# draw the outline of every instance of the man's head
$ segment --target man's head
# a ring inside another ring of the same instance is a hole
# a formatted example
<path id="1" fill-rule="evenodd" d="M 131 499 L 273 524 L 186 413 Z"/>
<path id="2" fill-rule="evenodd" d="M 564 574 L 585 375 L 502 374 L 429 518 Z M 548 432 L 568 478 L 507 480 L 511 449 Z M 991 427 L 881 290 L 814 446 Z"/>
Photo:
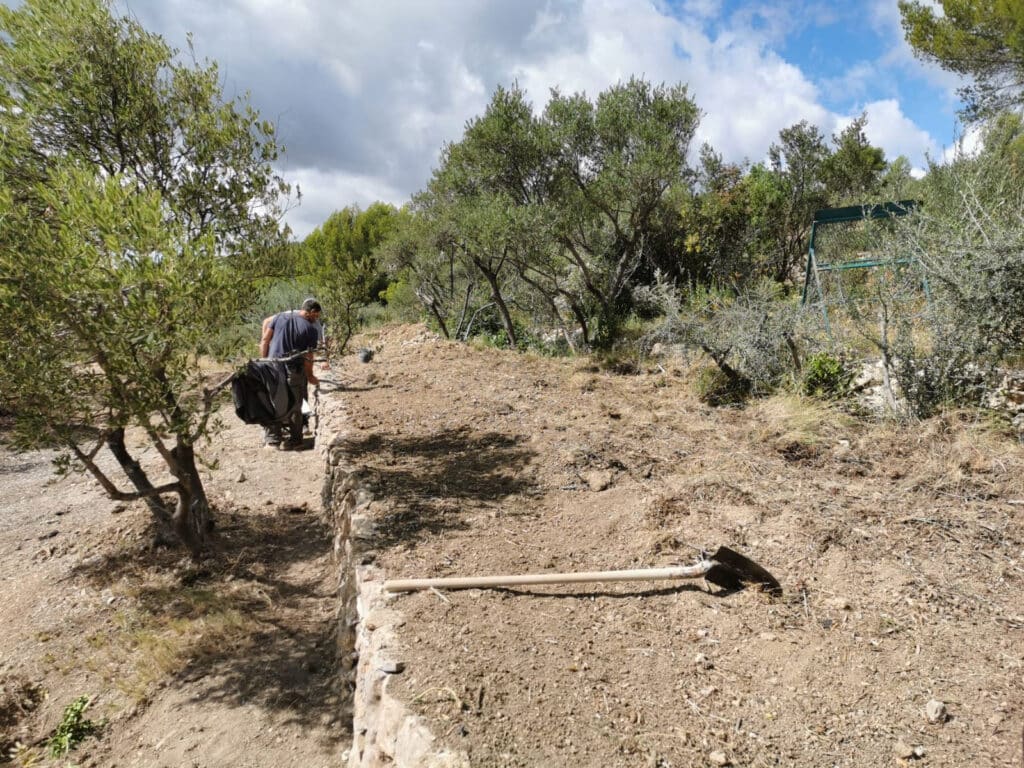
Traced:
<path id="1" fill-rule="evenodd" d="M 320 303 L 313 298 L 306 298 L 302 304 L 300 310 L 304 317 L 308 319 L 315 320 L 319 319 L 322 311 Z"/>

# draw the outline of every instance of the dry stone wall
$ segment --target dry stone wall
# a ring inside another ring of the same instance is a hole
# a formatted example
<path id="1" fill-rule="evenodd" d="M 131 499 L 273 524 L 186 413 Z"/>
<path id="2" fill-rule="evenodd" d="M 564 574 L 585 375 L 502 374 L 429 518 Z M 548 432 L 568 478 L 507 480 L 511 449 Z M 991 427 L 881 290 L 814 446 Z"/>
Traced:
<path id="1" fill-rule="evenodd" d="M 334 534 L 333 553 L 338 576 L 337 651 L 342 687 L 347 692 L 344 717 L 352 721 L 353 741 L 347 760 L 347 768 L 376 768 L 383 766 L 410 768 L 468 768 L 470 762 L 464 753 L 440 749 L 425 723 L 388 692 L 389 681 L 404 671 L 395 631 L 405 620 L 390 604 L 394 599 L 382 592 L 384 575 L 374 563 L 377 544 L 373 522 L 375 510 L 381 503 L 372 496 L 372 479 L 347 455 L 344 431 L 339 429 L 323 448 L 326 470 L 322 494 L 323 506 Z"/>

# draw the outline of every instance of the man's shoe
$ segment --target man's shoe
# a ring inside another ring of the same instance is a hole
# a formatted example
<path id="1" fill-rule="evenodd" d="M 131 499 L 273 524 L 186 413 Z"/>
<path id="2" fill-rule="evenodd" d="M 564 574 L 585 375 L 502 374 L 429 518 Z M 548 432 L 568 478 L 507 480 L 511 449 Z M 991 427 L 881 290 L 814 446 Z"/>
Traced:
<path id="1" fill-rule="evenodd" d="M 302 441 L 293 441 L 289 440 L 280 444 L 280 450 L 287 451 L 291 451 L 300 450 L 304 447 Z"/>

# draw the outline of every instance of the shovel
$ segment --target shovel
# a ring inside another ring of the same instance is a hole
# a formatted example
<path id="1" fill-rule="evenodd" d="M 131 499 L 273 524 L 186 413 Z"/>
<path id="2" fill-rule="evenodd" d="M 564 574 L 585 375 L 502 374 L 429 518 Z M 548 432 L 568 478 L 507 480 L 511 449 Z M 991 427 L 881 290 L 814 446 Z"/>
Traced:
<path id="1" fill-rule="evenodd" d="M 722 546 L 709 556 L 702 553 L 700 560 L 693 565 L 646 569 L 589 572 L 471 577 L 460 577 L 390 580 L 383 582 L 384 591 L 393 593 L 437 589 L 480 589 L 526 585 L 684 579 L 702 577 L 707 581 L 730 591 L 741 588 L 745 584 L 758 584 L 776 596 L 782 593 L 781 584 L 766 569 L 732 549 Z"/>

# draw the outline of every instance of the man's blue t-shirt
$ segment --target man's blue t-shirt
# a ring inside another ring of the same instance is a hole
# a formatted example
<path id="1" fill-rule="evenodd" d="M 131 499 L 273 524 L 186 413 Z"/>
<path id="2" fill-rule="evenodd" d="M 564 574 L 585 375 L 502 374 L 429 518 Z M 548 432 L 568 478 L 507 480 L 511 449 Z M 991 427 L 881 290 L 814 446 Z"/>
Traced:
<path id="1" fill-rule="evenodd" d="M 312 351 L 316 348 L 319 340 L 319 330 L 316 324 L 308 320 L 297 312 L 279 313 L 270 324 L 273 332 L 269 348 L 269 358 L 284 358 L 300 352 Z M 303 364 L 300 357 L 293 363 L 289 363 L 290 367 L 297 367 Z"/>

